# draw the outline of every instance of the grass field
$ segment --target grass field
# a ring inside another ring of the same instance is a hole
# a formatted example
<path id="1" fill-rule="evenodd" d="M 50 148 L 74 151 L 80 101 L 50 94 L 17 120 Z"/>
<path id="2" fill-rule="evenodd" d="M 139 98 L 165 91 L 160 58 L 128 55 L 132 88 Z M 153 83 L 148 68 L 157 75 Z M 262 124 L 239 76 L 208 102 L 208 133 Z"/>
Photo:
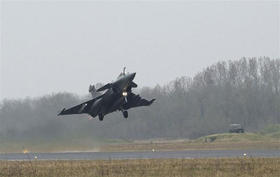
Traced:
<path id="1" fill-rule="evenodd" d="M 100 148 L 100 151 L 111 152 L 120 152 L 141 151 L 172 151 L 195 150 L 237 150 L 260 149 L 280 149 L 280 141 L 262 141 L 234 142 L 188 142 L 190 141 L 182 142 L 174 142 L 170 141 L 172 142 L 144 142 L 138 143 L 140 142 L 121 144 L 117 144 L 107 145 Z"/>
<path id="2" fill-rule="evenodd" d="M 208 135 L 192 140 L 181 139 L 177 140 L 157 139 L 137 141 L 133 141 L 117 139 L 99 139 L 95 137 L 82 137 L 60 138 L 56 138 L 49 140 L 33 140 L 35 139 L 27 140 L 6 140 L 0 137 L 0 153 L 17 152 L 21 152 L 25 149 L 30 152 L 54 152 L 77 151 L 111 152 L 132 151 L 153 151 L 151 150 L 160 151 L 197 150 L 204 150 L 245 149 L 280 149 L 280 125 L 277 124 L 268 126 L 259 132 L 253 133 L 248 132 L 239 134 L 235 133 L 225 133 Z"/>
<path id="3" fill-rule="evenodd" d="M 256 177 L 279 177 L 280 171 L 280 158 L 226 158 L 224 159 L 168 159 L 134 160 L 118 160 L 96 161 L 0 161 L 0 177 L 55 177 L 53 176 L 61 177 L 103 177 L 101 176 L 110 177 L 141 177 L 139 176 L 148 177 L 180 177 L 184 176 L 191 177 Z"/>
<path id="4" fill-rule="evenodd" d="M 64 152 L 79 151 L 102 152 L 112 152 L 135 151 L 167 151 L 190 150 L 213 150 L 248 149 L 280 149 L 280 138 L 272 138 L 258 134 L 249 133 L 239 134 L 232 134 L 226 133 L 224 134 L 216 134 L 203 137 L 199 138 L 195 140 L 162 140 L 154 140 L 132 141 L 124 141 L 118 140 L 107 142 L 99 142 L 92 139 L 82 139 L 78 140 L 74 139 L 70 141 L 53 141 L 33 142 L 25 141 L 3 142 L 0 141 L 0 153 L 17 152 L 21 152 L 25 149 L 30 152 Z"/>
<path id="5" fill-rule="evenodd" d="M 194 140 L 152 140 L 128 142 L 124 143 L 108 144 L 100 148 L 103 151 L 146 151 L 157 150 L 161 151 L 180 150 L 219 150 L 248 149 L 280 149 L 280 125 L 275 125 L 273 126 L 269 126 L 261 132 L 257 133 L 248 133 L 250 132 L 242 133 L 229 133 L 215 134 L 204 136 Z"/>
<path id="6" fill-rule="evenodd" d="M 206 136 L 193 140 L 160 140 L 140 141 L 128 142 L 124 143 L 108 144 L 99 148 L 103 151 L 107 151 L 111 152 L 113 151 L 117 152 L 122 151 L 149 151 L 153 150 L 157 151 L 192 150 L 219 150 L 248 149 L 280 149 L 280 138 L 274 138 L 262 134 L 250 133 L 244 133 L 240 134 L 234 133 L 225 133 L 221 134 L 215 134 Z"/>

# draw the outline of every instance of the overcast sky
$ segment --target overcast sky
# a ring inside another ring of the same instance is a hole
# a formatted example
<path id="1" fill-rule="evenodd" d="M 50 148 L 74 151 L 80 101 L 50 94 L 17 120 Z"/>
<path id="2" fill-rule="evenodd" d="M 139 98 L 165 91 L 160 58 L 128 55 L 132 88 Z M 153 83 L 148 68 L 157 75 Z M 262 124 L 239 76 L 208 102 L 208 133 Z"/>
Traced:
<path id="1" fill-rule="evenodd" d="M 147 86 L 163 85 L 180 76 L 192 76 L 209 65 L 221 60 L 238 59 L 244 56 L 249 57 L 267 56 L 275 58 L 280 56 L 280 3 L 276 1 L 272 2 L 252 1 L 243 2 L 201 1 L 171 2 L 149 1 L 142 2 L 122 1 L 95 2 L 91 1 L 53 1 L 35 2 L 22 0 L 21 2 L 10 2 L 6 1 L 1 3 L 1 45 L 0 100 L 4 98 L 16 98 L 35 97 L 63 91 L 71 92 L 82 95 L 87 93 L 89 84 L 100 82 L 106 83 L 114 80 L 121 71 L 123 66 L 127 66 L 128 71 L 137 73 L 135 80 L 140 87 Z"/>

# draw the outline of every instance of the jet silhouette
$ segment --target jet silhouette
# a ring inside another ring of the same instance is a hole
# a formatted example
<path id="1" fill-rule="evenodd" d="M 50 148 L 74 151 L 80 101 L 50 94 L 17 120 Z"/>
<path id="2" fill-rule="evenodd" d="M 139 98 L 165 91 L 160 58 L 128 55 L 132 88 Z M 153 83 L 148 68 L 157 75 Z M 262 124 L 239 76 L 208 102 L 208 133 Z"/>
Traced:
<path id="1" fill-rule="evenodd" d="M 152 104 L 156 99 L 153 99 L 149 101 L 140 97 L 139 95 L 132 93 L 132 88 L 137 87 L 137 84 L 133 81 L 135 77 L 136 73 L 125 73 L 125 66 L 122 73 L 119 76 L 116 81 L 107 84 L 96 90 L 94 86 L 90 85 L 89 90 L 93 97 L 97 95 L 98 92 L 105 91 L 105 93 L 100 95 L 90 100 L 75 106 L 68 109 L 64 108 L 58 115 L 59 116 L 63 115 L 80 114 L 88 114 L 94 118 L 94 117 L 98 116 L 99 120 L 102 121 L 104 116 L 115 111 L 122 111 L 124 118 L 128 118 L 128 114 L 127 110 L 131 108 L 142 106 L 148 106 Z"/>

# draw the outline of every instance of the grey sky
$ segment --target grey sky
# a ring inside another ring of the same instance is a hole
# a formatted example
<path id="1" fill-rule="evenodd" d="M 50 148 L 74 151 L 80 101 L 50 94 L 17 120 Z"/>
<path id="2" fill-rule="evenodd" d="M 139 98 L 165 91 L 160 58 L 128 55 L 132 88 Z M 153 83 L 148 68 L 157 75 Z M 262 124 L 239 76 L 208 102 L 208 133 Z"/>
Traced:
<path id="1" fill-rule="evenodd" d="M 224 2 L 220 1 L 202 2 L 162 2 L 156 1 L 134 2 L 122 1 L 114 2 L 110 1 L 104 2 L 57 2 L 53 1 L 49 2 L 6 2 L 1 3 L 1 47 L 0 98 L 15 98 L 34 97 L 61 91 L 67 91 L 79 94 L 86 94 L 90 83 L 103 82 L 109 82 L 116 78 L 125 65 L 130 72 L 138 72 L 135 81 L 141 86 L 154 86 L 158 84 L 165 84 L 177 77 L 186 75 L 191 76 L 205 67 L 220 60 L 237 59 L 243 56 L 251 57 L 267 56 L 275 58 L 280 56 L 280 47 L 279 43 L 280 33 L 279 2 Z"/>

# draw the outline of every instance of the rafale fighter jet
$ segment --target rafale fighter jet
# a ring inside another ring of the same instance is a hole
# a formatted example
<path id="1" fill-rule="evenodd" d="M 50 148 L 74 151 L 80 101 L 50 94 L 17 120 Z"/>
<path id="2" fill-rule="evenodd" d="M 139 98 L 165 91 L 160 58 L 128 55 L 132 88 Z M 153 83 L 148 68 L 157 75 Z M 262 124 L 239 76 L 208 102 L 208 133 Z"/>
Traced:
<path id="1" fill-rule="evenodd" d="M 137 84 L 133 82 L 135 77 L 136 73 L 125 73 L 125 67 L 122 72 L 119 76 L 115 82 L 109 83 L 96 90 L 94 86 L 90 86 L 89 91 L 94 98 L 93 99 L 73 107 L 68 109 L 63 109 L 58 115 L 84 114 L 88 114 L 94 118 L 94 117 L 98 116 L 100 121 L 102 121 L 105 115 L 113 112 L 118 110 L 123 113 L 124 118 L 128 118 L 128 114 L 127 110 L 134 107 L 144 106 L 148 106 L 152 104 L 156 99 L 153 99 L 149 101 L 140 97 L 141 96 L 133 94 L 131 89 L 137 87 Z M 105 93 L 96 97 L 95 97 L 97 93 L 105 90 Z"/>

